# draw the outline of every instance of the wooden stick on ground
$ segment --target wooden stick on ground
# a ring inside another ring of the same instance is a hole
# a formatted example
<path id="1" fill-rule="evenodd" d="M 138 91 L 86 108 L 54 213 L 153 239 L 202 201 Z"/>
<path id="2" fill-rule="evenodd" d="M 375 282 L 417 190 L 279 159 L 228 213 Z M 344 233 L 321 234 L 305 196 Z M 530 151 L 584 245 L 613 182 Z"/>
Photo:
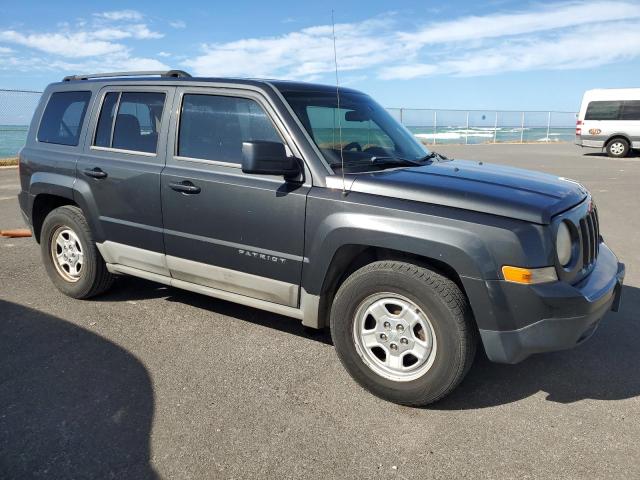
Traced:
<path id="1" fill-rule="evenodd" d="M 32 235 L 31 231 L 28 229 L 14 229 L 12 230 L 0 230 L 0 236 L 11 238 L 20 238 L 31 237 Z"/>

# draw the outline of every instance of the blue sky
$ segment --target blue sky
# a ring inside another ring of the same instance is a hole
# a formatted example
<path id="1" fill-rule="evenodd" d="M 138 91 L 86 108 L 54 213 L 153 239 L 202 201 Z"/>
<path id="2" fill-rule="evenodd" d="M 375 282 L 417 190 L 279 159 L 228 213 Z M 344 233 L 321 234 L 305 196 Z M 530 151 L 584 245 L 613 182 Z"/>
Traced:
<path id="1" fill-rule="evenodd" d="M 385 106 L 475 109 L 577 110 L 584 89 L 640 86 L 640 2 L 636 0 L 610 2 L 596 1 L 579 2 L 473 1 L 414 1 L 270 2 L 152 1 L 122 2 L 68 1 L 42 2 L 2 0 L 0 7 L 0 88 L 40 89 L 67 74 L 107 71 L 179 68 L 204 76 L 249 76 L 295 79 L 333 84 L 334 80 L 331 32 L 331 12 L 334 8 L 341 83 L 370 93 Z"/>

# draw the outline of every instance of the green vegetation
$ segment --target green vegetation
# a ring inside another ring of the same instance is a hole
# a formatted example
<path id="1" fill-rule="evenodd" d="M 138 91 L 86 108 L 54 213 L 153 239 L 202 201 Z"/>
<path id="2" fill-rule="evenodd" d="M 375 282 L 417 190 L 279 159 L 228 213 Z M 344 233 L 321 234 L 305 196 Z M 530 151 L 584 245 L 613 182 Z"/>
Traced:
<path id="1" fill-rule="evenodd" d="M 13 166 L 18 164 L 18 158 L 16 157 L 11 157 L 9 158 L 0 158 L 0 166 Z"/>

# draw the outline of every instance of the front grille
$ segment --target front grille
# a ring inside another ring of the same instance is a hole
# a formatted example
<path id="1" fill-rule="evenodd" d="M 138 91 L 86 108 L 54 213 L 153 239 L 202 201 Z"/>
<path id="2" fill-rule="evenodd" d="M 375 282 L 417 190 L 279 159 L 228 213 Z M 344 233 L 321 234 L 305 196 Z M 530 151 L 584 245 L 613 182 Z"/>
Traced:
<path id="1" fill-rule="evenodd" d="M 599 231 L 599 224 L 597 210 L 594 204 L 586 215 L 579 221 L 580 229 L 580 234 L 582 246 L 583 264 L 583 268 L 588 268 L 594 263 L 597 258 L 599 247 L 599 240 L 600 236 Z"/>

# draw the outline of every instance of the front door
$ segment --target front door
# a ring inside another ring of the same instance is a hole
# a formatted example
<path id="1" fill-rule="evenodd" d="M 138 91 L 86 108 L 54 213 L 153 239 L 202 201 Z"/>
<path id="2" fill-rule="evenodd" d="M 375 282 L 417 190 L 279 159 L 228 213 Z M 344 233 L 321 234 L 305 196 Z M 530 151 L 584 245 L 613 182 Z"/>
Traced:
<path id="1" fill-rule="evenodd" d="M 208 88 L 181 88 L 176 93 L 174 110 L 179 113 L 172 123 L 166 167 L 161 176 L 161 188 L 165 246 L 168 265 L 173 278 L 288 306 L 297 306 L 304 248 L 304 228 L 306 201 L 309 184 L 290 184 L 280 176 L 244 174 L 241 169 L 242 141 L 261 140 L 284 142 L 290 152 L 297 153 L 283 125 L 278 122 L 266 100 L 254 92 L 219 90 Z"/>
<path id="2" fill-rule="evenodd" d="M 165 164 L 166 140 L 170 113 L 175 87 L 110 87 L 102 90 L 93 115 L 85 148 L 77 164 L 77 189 L 88 203 L 87 207 L 98 220 L 97 225 L 98 246 L 106 261 L 140 269 L 159 274 L 168 275 L 164 254 L 160 192 L 160 174 Z"/>

